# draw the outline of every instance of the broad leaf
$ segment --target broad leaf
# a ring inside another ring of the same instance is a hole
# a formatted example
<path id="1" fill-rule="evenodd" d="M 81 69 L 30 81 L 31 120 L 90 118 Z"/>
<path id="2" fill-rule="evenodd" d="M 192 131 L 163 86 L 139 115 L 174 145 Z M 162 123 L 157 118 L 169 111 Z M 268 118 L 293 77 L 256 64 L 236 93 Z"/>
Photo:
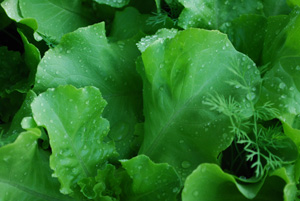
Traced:
<path id="1" fill-rule="evenodd" d="M 37 129 L 31 129 L 31 130 L 21 133 L 15 142 L 7 145 L 0 148 L 0 200 L 35 201 L 59 201 L 76 200 L 63 195 L 59 192 L 59 182 L 51 176 L 52 171 L 49 167 L 49 154 L 38 148 L 37 140 L 40 135 L 40 131 Z"/>
<path id="2" fill-rule="evenodd" d="M 299 91 L 300 87 L 299 76 L 300 78 L 300 49 L 297 44 L 300 39 L 300 9 L 295 9 L 289 17 L 281 17 L 271 18 L 268 25 L 268 29 L 264 46 L 263 62 L 269 65 L 270 70 L 265 75 L 262 90 L 262 95 L 260 98 L 260 102 L 264 102 L 269 101 L 274 103 L 274 107 L 278 109 L 280 112 L 278 116 L 281 120 L 286 122 L 291 125 L 293 125 L 295 120 L 300 112 L 300 106 L 299 101 L 300 95 Z"/>
<path id="3" fill-rule="evenodd" d="M 260 82 L 259 73 L 254 64 L 249 58 L 235 50 L 226 36 L 217 31 L 209 31 L 197 29 L 190 29 L 178 33 L 174 38 L 154 41 L 142 54 L 142 62 L 137 67 L 143 79 L 144 87 L 144 96 L 145 134 L 140 153 L 147 155 L 155 162 L 167 162 L 176 168 L 183 179 L 195 169 L 200 163 L 207 162 L 218 163 L 218 155 L 231 144 L 233 137 L 229 130 L 229 119 L 221 113 L 213 111 L 205 103 L 210 94 L 217 93 L 221 96 L 233 98 L 237 101 L 243 102 L 241 110 L 247 110 L 247 101 L 256 101 L 257 86 Z M 247 86 L 241 87 L 240 82 Z"/>
<path id="4" fill-rule="evenodd" d="M 231 175 L 227 173 L 223 172 L 221 168 L 214 164 L 201 164 L 186 180 L 182 195 L 182 201 L 197 201 L 201 200 L 214 201 L 246 201 L 250 199 L 254 201 L 261 201 L 270 200 L 283 201 L 283 188 L 285 184 L 284 180 L 274 175 L 270 175 L 265 179 L 256 183 L 249 181 L 245 181 L 243 182 Z"/>
<path id="5" fill-rule="evenodd" d="M 239 17 L 244 14 L 258 14 L 262 13 L 263 5 L 260 0 L 253 0 L 249 1 L 239 0 L 232 0 L 228 1 L 220 0 L 179 0 L 179 2 L 183 4 L 184 8 L 182 12 L 179 17 L 179 24 L 182 28 L 186 29 L 190 27 L 196 27 L 210 29 L 218 29 L 221 25 L 225 23 L 230 23 L 234 19 Z"/>
<path id="6" fill-rule="evenodd" d="M 140 155 L 129 160 L 125 160 L 121 161 L 122 165 L 125 169 L 129 175 L 132 180 L 129 190 L 124 192 L 121 200 L 132 201 L 139 201 L 137 200 L 150 201 L 154 200 L 161 201 L 176 201 L 176 195 L 180 192 L 181 184 L 180 180 L 178 176 L 173 167 L 165 163 L 163 164 L 156 164 L 152 162 L 149 158 L 143 155 Z"/>
<path id="7" fill-rule="evenodd" d="M 236 49 L 250 57 L 253 61 L 259 64 L 261 59 L 264 40 L 266 29 L 267 20 L 265 17 L 258 15 L 244 15 L 240 17 L 233 20 L 230 24 L 225 24 L 219 28 L 225 33 L 226 33 Z"/>
<path id="8" fill-rule="evenodd" d="M 127 145 L 132 141 L 135 124 L 141 120 L 142 112 L 141 81 L 135 69 L 135 65 L 134 61 L 139 53 L 135 44 L 137 38 L 120 41 L 109 44 L 105 35 L 104 23 L 100 23 L 84 28 L 80 29 L 63 37 L 60 44 L 47 52 L 39 65 L 36 80 L 35 91 L 42 92 L 48 88 L 55 87 L 66 84 L 71 84 L 77 87 L 89 86 L 91 85 L 99 88 L 104 98 L 109 104 L 104 111 L 103 116 L 109 120 L 111 127 L 109 137 L 116 141 L 116 146 L 122 158 L 127 158 L 131 151 Z"/>
<path id="9" fill-rule="evenodd" d="M 94 22 L 88 12 L 87 14 L 82 6 L 81 0 L 66 1 L 52 0 L 18 0 L 21 14 L 23 18 L 32 18 L 36 20 L 38 25 L 38 29 L 37 30 L 43 37 L 47 37 L 51 40 L 58 42 L 65 33 L 71 32 L 77 29 L 77 28 L 86 26 Z"/>
<path id="10" fill-rule="evenodd" d="M 59 87 L 55 89 L 50 89 L 38 96 L 31 105 L 34 118 L 38 126 L 42 126 L 46 128 L 48 132 L 52 154 L 50 158 L 50 166 L 54 171 L 53 176 L 57 177 L 61 183 L 61 192 L 65 194 L 71 193 L 76 186 L 77 181 L 83 178 L 88 177 L 95 176 L 97 170 L 107 159 L 115 154 L 113 142 L 104 142 L 106 136 L 109 130 L 109 122 L 101 116 L 107 102 L 102 97 L 98 89 L 94 87 L 88 87 L 80 89 L 68 85 Z"/>
<path id="11" fill-rule="evenodd" d="M 93 0 L 96 2 L 100 4 L 104 4 L 108 5 L 112 7 L 120 8 L 126 6 L 129 2 L 131 0 Z"/>
<path id="12" fill-rule="evenodd" d="M 275 0 L 277 1 L 271 0 L 263 0 L 262 2 L 264 6 L 264 14 L 267 16 L 271 16 L 287 14 L 291 11 L 291 9 L 286 2 L 290 0 Z"/>

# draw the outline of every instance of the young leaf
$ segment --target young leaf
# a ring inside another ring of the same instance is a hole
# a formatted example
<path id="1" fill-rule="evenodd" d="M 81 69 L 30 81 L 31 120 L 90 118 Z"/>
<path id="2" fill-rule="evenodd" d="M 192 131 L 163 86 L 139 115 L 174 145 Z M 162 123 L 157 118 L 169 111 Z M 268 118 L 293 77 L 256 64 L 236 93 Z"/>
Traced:
<path id="1" fill-rule="evenodd" d="M 55 178 L 51 177 L 51 170 L 49 167 L 49 154 L 38 148 L 37 140 L 40 136 L 40 130 L 36 128 L 24 132 L 19 135 L 16 141 L 0 148 L 0 200 L 9 200 L 28 201 L 32 200 L 39 201 L 65 201 L 78 200 L 62 195 L 59 191 L 59 183 Z"/>
<path id="2" fill-rule="evenodd" d="M 176 201 L 176 195 L 180 192 L 181 186 L 180 179 L 176 173 L 173 167 L 165 163 L 163 164 L 156 164 L 151 161 L 146 155 L 140 155 L 129 160 L 122 160 L 121 163 L 132 180 L 132 184 L 130 184 L 129 192 L 124 191 L 123 196 L 121 200 L 136 201 L 140 200 L 147 201 L 151 201 L 154 199 L 158 201 Z M 127 189 L 124 185 L 123 190 Z M 129 184 L 126 184 L 128 188 Z"/>
<path id="3" fill-rule="evenodd" d="M 109 43 L 105 35 L 105 30 L 104 23 L 99 23 L 94 25 L 80 29 L 72 33 L 66 34 L 62 39 L 59 45 L 47 52 L 38 67 L 36 78 L 36 84 L 34 90 L 40 92 L 52 87 L 56 87 L 60 85 L 71 84 L 76 87 L 94 86 L 100 89 L 104 99 L 109 103 L 102 115 L 109 120 L 111 127 L 109 137 L 116 141 L 117 151 L 121 154 L 120 158 L 126 158 L 132 153 L 128 146 L 133 138 L 134 127 L 137 122 L 141 121 L 142 117 L 142 100 L 141 89 L 142 83 L 135 69 L 135 65 L 134 61 L 139 53 L 135 44 L 137 39 L 130 39 L 114 43 Z"/>
<path id="4" fill-rule="evenodd" d="M 104 141 L 109 130 L 109 122 L 105 119 L 101 117 L 103 111 L 106 104 L 97 88 L 93 87 L 89 87 L 78 89 L 69 85 L 67 86 L 61 86 L 55 89 L 50 89 L 38 96 L 31 105 L 34 118 L 38 126 L 42 126 L 46 128 L 48 132 L 52 154 L 50 157 L 50 166 L 54 171 L 53 176 L 57 177 L 61 183 L 61 192 L 65 194 L 70 194 L 76 186 L 77 181 L 83 178 L 88 177 L 95 176 L 97 170 L 102 164 L 106 163 L 108 158 L 115 155 L 114 143 Z"/>
<path id="5" fill-rule="evenodd" d="M 38 25 L 37 32 L 41 33 L 41 34 L 51 38 L 57 42 L 59 42 L 62 36 L 67 33 L 71 32 L 77 29 L 77 28 L 86 26 L 94 22 L 92 18 L 89 13 L 85 13 L 80 0 L 67 1 L 51 0 L 53 1 L 43 0 L 18 0 L 18 5 L 20 9 L 23 18 L 32 18 L 36 20 Z"/>
<path id="6" fill-rule="evenodd" d="M 232 175 L 229 174 L 222 171 L 220 167 L 214 164 L 201 164 L 187 179 L 185 183 L 182 195 L 182 201 L 197 201 L 201 200 L 214 201 L 245 201 L 249 200 L 262 201 L 272 199 L 270 200 L 283 201 L 283 193 L 282 189 L 286 183 L 282 179 L 276 176 L 271 175 L 262 180 L 258 181 L 245 180 L 243 181 L 238 179 Z"/>
<path id="7" fill-rule="evenodd" d="M 144 85 L 144 99 L 145 131 L 144 140 L 141 148 L 140 153 L 147 155 L 155 162 L 167 162 L 176 168 L 183 179 L 195 169 L 200 163 L 207 162 L 218 163 L 217 156 L 232 143 L 233 137 L 229 130 L 230 123 L 229 119 L 225 115 L 215 111 L 211 111 L 209 107 L 205 104 L 206 98 L 211 92 L 216 91 L 217 93 L 226 97 L 230 94 L 234 98 L 239 101 L 243 100 L 248 104 L 249 99 L 255 98 L 257 91 L 252 91 L 260 82 L 260 77 L 258 71 L 253 63 L 249 58 L 235 50 L 225 35 L 215 31 L 209 31 L 197 29 L 190 29 L 176 33 L 174 38 L 156 41 L 147 48 L 142 54 L 142 60 L 143 64 L 138 63 L 138 69 L 143 79 Z M 244 88 L 225 83 L 233 80 L 247 86 Z M 242 110 L 247 108 L 248 106 L 244 104 Z M 235 70 L 236 74 L 230 72 Z"/>

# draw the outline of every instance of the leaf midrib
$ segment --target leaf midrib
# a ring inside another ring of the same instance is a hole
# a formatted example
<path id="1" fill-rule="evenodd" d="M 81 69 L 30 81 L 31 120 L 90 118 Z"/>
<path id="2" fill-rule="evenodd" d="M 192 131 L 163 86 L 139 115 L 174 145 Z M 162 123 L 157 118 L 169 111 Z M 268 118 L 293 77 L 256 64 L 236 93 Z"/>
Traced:
<path id="1" fill-rule="evenodd" d="M 0 178 L 0 183 L 2 183 L 6 185 L 8 185 L 19 190 L 31 195 L 34 197 L 39 197 L 45 200 L 54 201 L 65 201 L 65 199 L 62 200 L 62 199 L 56 197 L 50 196 L 48 196 L 45 192 L 45 194 L 29 188 L 23 185 L 21 185 L 15 182 L 10 181 L 3 179 Z"/>

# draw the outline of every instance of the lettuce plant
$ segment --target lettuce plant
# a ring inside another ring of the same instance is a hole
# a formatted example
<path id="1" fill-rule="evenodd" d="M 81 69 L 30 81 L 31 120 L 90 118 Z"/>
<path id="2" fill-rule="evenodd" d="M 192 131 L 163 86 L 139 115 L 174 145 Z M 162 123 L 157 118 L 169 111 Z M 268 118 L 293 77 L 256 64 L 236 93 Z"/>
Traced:
<path id="1" fill-rule="evenodd" d="M 66 200 L 129 201 L 227 201 L 265 200 L 291 201 L 300 200 L 300 103 L 300 3 L 295 0 L 231 0 L 117 0 L 78 0 L 72 1 L 0 0 L 0 105 L 0 200 L 41 201 Z"/>

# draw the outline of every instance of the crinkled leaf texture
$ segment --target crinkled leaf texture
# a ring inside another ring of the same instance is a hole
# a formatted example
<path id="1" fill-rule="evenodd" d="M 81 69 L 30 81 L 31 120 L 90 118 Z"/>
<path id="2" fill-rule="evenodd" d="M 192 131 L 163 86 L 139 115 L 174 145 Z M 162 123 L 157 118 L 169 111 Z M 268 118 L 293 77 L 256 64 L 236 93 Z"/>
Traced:
<path id="1" fill-rule="evenodd" d="M 120 185 L 123 178 L 122 174 L 119 174 L 116 170 L 115 166 L 114 166 L 110 164 L 106 164 L 103 169 L 98 169 L 96 177 L 91 177 L 82 179 L 77 183 L 81 186 L 81 191 L 87 198 L 97 200 L 102 200 L 115 201 L 120 200 L 119 198 L 122 191 L 121 187 Z"/>
<path id="2" fill-rule="evenodd" d="M 108 163 L 103 169 L 98 169 L 98 173 L 96 177 L 84 178 L 78 182 L 81 188 L 81 192 L 89 199 L 115 201 L 119 200 L 126 201 L 137 201 L 141 200 L 146 201 L 150 201 L 154 200 L 161 201 L 175 201 L 177 196 L 181 189 L 181 182 L 179 177 L 173 167 L 165 163 L 158 164 L 154 163 L 145 155 L 139 155 L 128 160 L 121 160 L 122 167 L 116 169 L 116 167 Z"/>
<path id="3" fill-rule="evenodd" d="M 61 86 L 55 89 L 49 89 L 45 92 L 40 94 L 31 105 L 34 118 L 38 126 L 42 126 L 46 128 L 48 132 L 52 154 L 50 157 L 50 166 L 54 171 L 53 176 L 57 177 L 61 183 L 61 192 L 65 194 L 71 194 L 76 187 L 77 181 L 83 178 L 88 177 L 95 176 L 97 170 L 102 164 L 106 163 L 109 157 L 114 156 L 115 152 L 114 144 L 110 142 L 103 142 L 109 130 L 109 122 L 101 116 L 105 106 L 106 102 L 102 97 L 99 90 L 94 87 L 88 87 L 77 89 L 70 85 L 65 86 Z"/>
<path id="4" fill-rule="evenodd" d="M 140 155 L 129 160 L 122 160 L 121 162 L 126 171 L 132 180 L 132 184 L 126 184 L 123 188 L 124 189 L 128 188 L 128 185 L 130 186 L 129 190 L 123 192 L 123 196 L 120 200 L 133 201 L 139 201 L 137 200 L 150 201 L 154 200 L 161 201 L 175 201 L 177 195 L 180 191 L 181 187 L 181 182 L 179 177 L 175 171 L 173 167 L 168 164 L 164 163 L 158 164 L 153 163 L 146 155 Z"/>
<path id="5" fill-rule="evenodd" d="M 282 201 L 284 196 L 286 201 L 290 201 L 295 200 L 297 189 L 295 189 L 295 185 L 290 183 L 287 176 L 288 172 L 283 168 L 274 172 L 269 174 L 265 179 L 256 183 L 244 181 L 241 181 L 234 176 L 224 172 L 220 167 L 214 164 L 201 164 L 186 180 L 182 195 L 182 201 L 197 201 L 201 200 L 212 201 L 245 201 L 250 199 L 256 201 L 274 200 L 278 201 Z"/>
<path id="6" fill-rule="evenodd" d="M 47 88 L 56 87 L 60 85 L 71 84 L 77 87 L 94 86 L 100 89 L 104 99 L 109 103 L 102 115 L 109 120 L 111 127 L 109 137 L 115 140 L 117 149 L 123 158 L 127 158 L 130 151 L 128 144 L 132 141 L 135 124 L 141 119 L 142 113 L 142 97 L 141 92 L 142 83 L 135 69 L 135 65 L 134 61 L 139 53 L 134 40 L 129 39 L 115 43 L 108 43 L 105 33 L 104 23 L 99 23 L 94 25 L 79 29 L 74 32 L 64 35 L 59 45 L 47 52 L 38 67 L 36 78 L 36 84 L 34 90 L 38 92 L 45 91 Z"/>
<path id="7" fill-rule="evenodd" d="M 7 201 L 13 200 L 24 201 L 61 201 L 76 200 L 63 195 L 59 192 L 59 182 L 51 176 L 52 171 L 49 167 L 49 154 L 39 148 L 37 141 L 41 134 L 39 129 L 33 128 L 20 134 L 16 141 L 0 148 L 0 200 Z"/>
<path id="8" fill-rule="evenodd" d="M 145 134 L 140 153 L 147 155 L 155 162 L 166 162 L 174 166 L 183 179 L 189 174 L 201 163 L 205 162 L 218 163 L 218 155 L 231 144 L 233 137 L 229 130 L 229 118 L 222 114 L 211 110 L 209 106 L 204 104 L 210 94 L 217 93 L 222 96 L 232 98 L 243 103 L 241 110 L 247 110 L 248 100 L 255 101 L 257 96 L 257 86 L 260 82 L 260 75 L 254 63 L 246 56 L 236 51 L 225 35 L 217 31 L 210 31 L 198 29 L 189 29 L 177 33 L 174 38 L 157 39 L 142 54 L 142 58 L 138 64 L 138 69 L 143 79 L 144 87 L 144 94 Z M 240 77 L 232 71 L 240 71 L 244 80 L 253 91 L 246 90 L 239 86 L 233 86 L 228 83 L 242 82 Z"/>

